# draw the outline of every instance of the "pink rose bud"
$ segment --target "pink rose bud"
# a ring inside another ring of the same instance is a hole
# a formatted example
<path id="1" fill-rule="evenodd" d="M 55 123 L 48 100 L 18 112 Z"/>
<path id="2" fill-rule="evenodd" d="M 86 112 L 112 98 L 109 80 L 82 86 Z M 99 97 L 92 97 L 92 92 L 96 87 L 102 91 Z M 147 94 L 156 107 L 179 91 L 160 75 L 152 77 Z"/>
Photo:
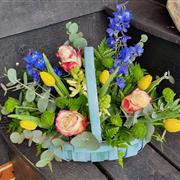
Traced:
<path id="1" fill-rule="evenodd" d="M 143 109 L 150 104 L 151 100 L 151 97 L 144 91 L 137 89 L 135 90 L 129 95 L 125 97 L 124 98 L 121 104 L 122 107 L 124 111 L 126 111 L 128 113 L 133 113 L 139 110 Z"/>
<path id="2" fill-rule="evenodd" d="M 83 117 L 81 114 L 76 111 L 66 110 L 61 110 L 58 114 L 57 118 L 56 119 L 56 130 L 62 134 L 62 135 L 67 136 L 71 136 L 79 134 L 83 132 L 87 127 L 88 122 L 87 121 L 87 117 Z"/>
<path id="3" fill-rule="evenodd" d="M 69 45 L 63 45 L 61 46 L 60 46 L 56 55 L 60 58 L 60 63 L 62 68 L 67 72 L 71 71 L 71 69 L 72 69 L 76 66 L 81 67 L 82 63 L 81 57 L 81 53 L 79 49 L 78 52 Z"/>

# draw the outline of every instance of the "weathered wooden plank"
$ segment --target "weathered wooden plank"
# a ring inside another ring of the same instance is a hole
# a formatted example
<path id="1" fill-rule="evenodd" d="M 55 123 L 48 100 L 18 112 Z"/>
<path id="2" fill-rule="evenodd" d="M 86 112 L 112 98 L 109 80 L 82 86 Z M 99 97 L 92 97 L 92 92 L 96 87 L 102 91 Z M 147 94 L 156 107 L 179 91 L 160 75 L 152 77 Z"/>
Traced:
<path id="1" fill-rule="evenodd" d="M 150 147 L 147 145 L 143 151 L 138 155 L 137 156 L 126 159 L 125 158 L 124 169 L 120 168 L 117 162 L 117 161 L 110 162 L 106 161 L 107 162 L 98 163 L 98 166 L 103 170 L 114 180 L 179 180 L 180 178 L 180 172 L 179 172 L 170 164 L 164 159 L 155 151 Z"/>
<path id="2" fill-rule="evenodd" d="M 152 34 L 156 36 L 175 43 L 180 44 L 180 38 L 178 30 L 176 29 L 172 20 L 168 13 L 168 12 L 164 4 L 153 0 L 139 0 L 141 1 L 135 0 L 130 0 L 128 4 L 128 8 L 132 11 L 133 15 L 133 18 L 132 23 L 135 27 L 148 33 Z M 110 4 L 107 9 L 107 12 L 111 14 L 115 7 L 114 5 Z"/>
<path id="3" fill-rule="evenodd" d="M 159 152 L 163 154 L 162 155 L 172 163 L 180 171 L 180 133 L 175 133 L 171 134 L 167 133 L 166 138 L 166 142 L 162 144 L 156 141 L 152 141 L 152 147 L 159 151 Z"/>
<path id="4" fill-rule="evenodd" d="M 8 151 L 7 146 L 4 141 L 4 140 L 1 135 L 0 133 L 0 165 L 1 165 L 9 161 Z"/>
<path id="5" fill-rule="evenodd" d="M 53 169 L 53 174 L 48 167 L 37 169 L 38 173 L 39 171 L 39 178 L 41 174 L 44 179 L 53 180 L 60 180 L 58 179 L 69 180 L 75 179 L 82 180 L 97 180 L 102 179 L 100 180 L 105 180 L 107 179 L 99 170 L 95 165 L 89 162 L 90 163 L 70 162 L 59 162 L 53 161 L 52 165 Z M 10 154 L 10 158 L 12 158 L 16 165 L 15 166 L 15 170 L 20 173 L 20 167 L 18 166 L 24 167 L 26 171 L 28 168 L 32 170 L 29 171 L 34 173 L 34 171 L 30 168 L 36 169 L 34 165 L 39 159 L 40 158 L 35 155 L 36 151 L 34 146 L 30 147 L 25 143 L 20 145 L 17 145 L 11 144 L 7 135 L 4 136 L 4 137 L 10 148 L 11 149 Z M 31 178 L 31 173 L 26 174 L 30 180 Z M 18 177 L 23 177 L 23 173 L 22 175 L 18 175 Z M 38 174 L 34 174 L 33 177 L 38 175 Z M 28 161 L 31 164 L 27 164 Z"/>
<path id="6" fill-rule="evenodd" d="M 111 0 L 102 1 L 104 0 L 69 0 L 53 1 L 29 0 L 28 1 L 24 0 L 19 1 L 19 0 L 10 1 L 6 0 L 2 0 L 0 3 L 0 38 L 19 33 L 43 27 L 52 24 L 64 21 L 73 18 L 92 13 L 99 11 L 103 9 L 105 4 Z"/>

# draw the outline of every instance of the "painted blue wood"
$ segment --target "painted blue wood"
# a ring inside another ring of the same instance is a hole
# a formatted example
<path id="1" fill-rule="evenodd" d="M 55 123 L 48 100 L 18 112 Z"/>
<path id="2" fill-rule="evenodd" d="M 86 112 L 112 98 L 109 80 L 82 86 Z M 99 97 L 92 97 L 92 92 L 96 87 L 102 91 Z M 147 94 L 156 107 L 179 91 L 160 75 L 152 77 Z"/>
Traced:
<path id="1" fill-rule="evenodd" d="M 99 110 L 97 93 L 97 89 L 95 72 L 94 57 L 94 52 L 93 47 L 85 47 L 84 52 L 85 70 L 86 80 L 87 84 L 88 100 L 89 113 L 90 117 L 91 128 L 92 132 L 98 140 L 100 142 L 102 142 L 101 130 L 100 121 Z"/>

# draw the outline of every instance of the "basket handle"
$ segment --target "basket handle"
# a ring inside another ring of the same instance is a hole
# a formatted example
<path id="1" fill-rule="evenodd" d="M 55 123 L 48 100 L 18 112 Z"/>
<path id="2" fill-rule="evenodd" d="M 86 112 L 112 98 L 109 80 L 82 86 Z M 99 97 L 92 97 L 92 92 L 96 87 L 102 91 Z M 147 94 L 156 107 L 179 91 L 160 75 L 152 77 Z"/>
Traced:
<path id="1" fill-rule="evenodd" d="M 94 57 L 94 52 L 93 47 L 85 47 L 84 52 L 85 69 L 86 81 L 87 88 L 88 100 L 89 113 L 90 117 L 91 129 L 93 134 L 101 144 L 102 141 L 101 130 L 100 121 L 99 108 L 98 103 L 97 88 L 95 72 Z"/>

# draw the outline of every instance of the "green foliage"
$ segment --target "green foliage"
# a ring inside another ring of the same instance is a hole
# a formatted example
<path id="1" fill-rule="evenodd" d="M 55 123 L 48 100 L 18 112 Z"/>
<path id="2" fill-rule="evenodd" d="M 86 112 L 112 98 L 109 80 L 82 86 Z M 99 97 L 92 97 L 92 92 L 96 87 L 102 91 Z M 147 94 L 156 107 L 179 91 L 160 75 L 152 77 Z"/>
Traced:
<path id="1" fill-rule="evenodd" d="M 71 143 L 74 147 L 79 148 L 84 148 L 88 150 L 97 150 L 100 146 L 99 142 L 98 141 L 92 133 L 88 132 L 83 132 L 82 134 L 75 136 L 72 140 L 71 138 Z"/>
<path id="2" fill-rule="evenodd" d="M 42 113 L 41 117 L 40 122 L 42 128 L 47 128 L 47 129 L 51 127 L 52 127 L 52 126 L 54 122 L 55 116 L 55 112 L 51 110 L 46 110 L 46 111 Z"/>
<path id="3" fill-rule="evenodd" d="M 146 71 L 145 69 L 141 68 L 140 64 L 138 63 L 134 63 L 136 64 L 132 64 L 130 67 L 130 74 L 134 79 L 135 82 L 139 81 L 144 75 Z"/>
<path id="4" fill-rule="evenodd" d="M 108 68 L 111 68 L 112 67 L 114 63 L 114 59 L 112 57 L 115 53 L 116 52 L 112 49 L 107 47 L 109 46 L 108 45 L 105 38 L 101 41 L 101 42 L 97 49 L 93 50 L 95 51 L 96 63 L 95 61 L 96 65 L 99 64 L 99 66 L 97 67 L 101 68 L 100 66 L 100 62 L 104 67 Z"/>
<path id="5" fill-rule="evenodd" d="M 36 96 L 34 86 L 30 86 L 30 89 L 27 90 L 26 93 L 25 97 L 28 103 L 29 102 L 33 102 Z"/>
<path id="6" fill-rule="evenodd" d="M 70 85 L 69 89 L 71 92 L 70 97 L 74 97 L 75 96 L 79 93 L 82 94 L 86 94 L 85 90 L 86 88 L 86 83 L 85 76 L 83 70 L 78 67 L 75 67 L 77 68 L 73 68 L 71 71 L 71 74 L 73 78 L 69 79 L 66 80 L 69 85 Z"/>
<path id="7" fill-rule="evenodd" d="M 9 97 L 8 98 L 5 102 L 4 107 L 6 111 L 6 112 L 11 113 L 15 110 L 15 107 L 19 104 L 18 100 L 14 99 L 16 98 Z"/>
<path id="8" fill-rule="evenodd" d="M 117 114 L 113 115 L 110 119 L 111 123 L 116 126 L 121 127 L 122 127 L 122 123 L 123 123 L 122 119 L 119 114 Z"/>
<path id="9" fill-rule="evenodd" d="M 21 133 L 22 131 L 22 129 L 19 125 L 19 120 L 15 119 L 12 119 L 8 125 L 8 132 L 16 132 Z"/>
<path id="10" fill-rule="evenodd" d="M 135 124 L 131 129 L 132 136 L 137 139 L 142 139 L 146 136 L 147 130 L 147 128 L 144 123 L 140 122 L 139 122 Z"/>
<path id="11" fill-rule="evenodd" d="M 118 163 L 123 169 L 124 164 L 123 163 L 123 159 L 124 155 L 125 155 L 123 151 L 118 151 Z"/>
<path id="12" fill-rule="evenodd" d="M 43 112 L 47 109 L 49 101 L 50 94 L 50 90 L 46 91 L 46 92 L 42 94 L 42 97 L 38 99 L 37 106 L 39 111 L 42 112 Z"/>
<path id="13" fill-rule="evenodd" d="M 9 80 L 12 84 L 16 84 L 17 82 L 17 73 L 15 69 L 11 68 L 9 70 L 8 68 L 7 75 L 7 76 Z"/>
<path id="14" fill-rule="evenodd" d="M 99 107 L 101 115 L 101 116 L 105 116 L 106 115 L 110 116 L 110 114 L 108 110 L 108 109 L 110 106 L 111 100 L 111 96 L 109 95 L 104 95 L 106 96 L 99 97 Z"/>
<path id="15" fill-rule="evenodd" d="M 63 109 L 67 109 L 79 111 L 82 113 L 85 113 L 86 115 L 87 111 L 87 97 L 83 95 L 82 95 L 77 98 L 67 98 L 59 97 L 55 99 L 55 103 L 57 107 L 63 110 Z"/>
<path id="16" fill-rule="evenodd" d="M 163 89 L 162 93 L 164 98 L 167 103 L 173 102 L 175 95 L 174 91 L 171 89 L 167 87 L 168 88 Z"/>
<path id="17" fill-rule="evenodd" d="M 110 138 L 112 138 L 118 133 L 119 129 L 119 127 L 111 127 L 107 129 L 106 132 L 106 136 Z"/>
<path id="18" fill-rule="evenodd" d="M 83 37 L 83 33 L 81 32 L 78 33 L 78 24 L 76 23 L 68 22 L 66 25 L 67 34 L 69 35 L 69 40 L 73 45 L 76 48 L 80 48 L 82 49 L 87 46 L 87 40 Z"/>

